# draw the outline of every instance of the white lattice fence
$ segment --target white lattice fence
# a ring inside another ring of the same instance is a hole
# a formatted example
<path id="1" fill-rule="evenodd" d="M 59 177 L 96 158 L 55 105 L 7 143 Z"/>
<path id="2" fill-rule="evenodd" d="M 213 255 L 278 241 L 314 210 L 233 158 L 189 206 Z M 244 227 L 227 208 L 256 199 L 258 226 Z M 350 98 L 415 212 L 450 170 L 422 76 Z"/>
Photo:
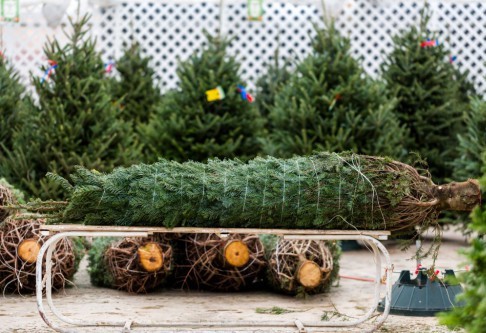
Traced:
<path id="1" fill-rule="evenodd" d="M 198 1 L 194 0 L 151 1 L 147 0 L 93 0 L 89 3 L 82 0 L 82 10 L 92 13 L 93 32 L 97 37 L 106 60 L 118 58 L 122 54 L 123 45 L 129 43 L 131 37 L 141 43 L 145 54 L 150 55 L 161 85 L 166 88 L 174 87 L 177 82 L 175 71 L 179 59 L 185 59 L 204 42 L 203 29 L 215 35 L 221 29 L 223 34 L 234 38 L 230 50 L 242 63 L 242 75 L 252 84 L 265 69 L 265 64 L 272 62 L 275 50 L 279 47 L 279 56 L 283 59 L 297 60 L 309 53 L 313 22 L 320 24 L 322 12 L 319 0 L 264 0 L 265 13 L 262 22 L 252 22 L 247 20 L 246 0 L 224 0 L 222 8 L 219 0 Z M 342 33 L 351 38 L 354 55 L 361 58 L 367 71 L 373 74 L 377 72 L 384 53 L 391 50 L 391 35 L 411 24 L 417 24 L 422 1 L 327 0 L 328 13 L 336 15 L 337 24 Z M 457 56 L 456 66 L 471 70 L 471 77 L 482 92 L 486 90 L 484 55 L 486 51 L 486 5 L 479 1 L 456 1 L 439 0 L 430 1 L 433 13 L 430 29 L 439 31 L 441 40 L 450 46 L 452 54 Z M 34 4 L 22 7 L 21 24 L 8 24 L 3 27 L 3 46 L 8 56 L 27 80 L 29 71 L 41 76 L 39 67 L 43 60 L 42 46 L 47 37 L 63 38 L 62 26 L 66 26 L 67 18 L 63 18 L 61 25 L 55 29 L 48 27 L 42 14 L 42 5 Z M 68 10 L 69 15 L 75 15 L 77 3 L 72 0 Z"/>

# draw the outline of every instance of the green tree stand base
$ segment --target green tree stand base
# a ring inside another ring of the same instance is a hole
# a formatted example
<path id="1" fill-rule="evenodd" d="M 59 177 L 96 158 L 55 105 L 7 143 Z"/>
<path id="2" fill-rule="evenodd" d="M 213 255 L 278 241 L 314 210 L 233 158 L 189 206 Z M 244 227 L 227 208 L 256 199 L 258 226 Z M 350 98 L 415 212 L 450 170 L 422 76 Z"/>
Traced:
<path id="1" fill-rule="evenodd" d="M 392 287 L 391 303 L 390 314 L 408 316 L 434 316 L 439 312 L 449 311 L 456 307 L 460 307 L 464 305 L 456 301 L 456 295 L 462 293 L 463 289 L 457 281 L 453 270 L 445 270 L 444 279 L 429 279 L 426 269 L 421 269 L 415 279 L 410 279 L 410 270 L 403 270 L 400 274 L 398 281 Z M 384 312 L 384 299 L 379 304 L 377 311 Z"/>

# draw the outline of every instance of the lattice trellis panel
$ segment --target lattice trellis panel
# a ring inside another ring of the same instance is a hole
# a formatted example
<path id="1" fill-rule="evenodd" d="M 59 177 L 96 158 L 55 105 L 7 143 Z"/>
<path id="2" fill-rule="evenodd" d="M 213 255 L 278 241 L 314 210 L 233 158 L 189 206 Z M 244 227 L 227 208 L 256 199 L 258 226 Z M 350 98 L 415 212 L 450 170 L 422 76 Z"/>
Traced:
<path id="1" fill-rule="evenodd" d="M 251 86 L 265 70 L 265 65 L 273 61 L 275 50 L 279 47 L 279 58 L 295 61 L 306 56 L 311 51 L 309 35 L 313 35 L 312 23 L 321 24 L 321 9 L 319 0 L 296 1 L 292 0 L 264 0 L 264 17 L 262 22 L 251 22 L 247 20 L 246 0 L 225 0 L 221 10 L 219 1 L 211 0 L 205 2 L 182 0 L 165 1 L 131 0 L 104 0 L 108 5 L 94 5 L 83 0 L 82 10 L 93 13 L 93 33 L 98 37 L 99 47 L 106 60 L 120 57 L 124 46 L 133 38 L 141 43 L 145 54 L 153 58 L 152 64 L 157 73 L 160 84 L 165 89 L 175 87 L 177 83 L 176 70 L 178 60 L 187 58 L 205 42 L 203 30 L 216 35 L 221 28 L 223 34 L 233 38 L 230 50 L 242 63 L 242 74 Z M 411 24 L 417 24 L 422 1 L 345 0 L 341 1 L 327 0 L 333 7 L 338 27 L 343 34 L 351 38 L 354 56 L 362 59 L 365 70 L 376 75 L 385 52 L 392 50 L 391 36 Z M 486 5 L 479 1 L 464 1 L 430 0 L 433 13 L 430 28 L 440 33 L 440 39 L 451 47 L 451 54 L 457 55 L 456 66 L 464 70 L 469 69 L 473 79 L 480 91 L 486 91 L 484 56 L 486 49 Z M 47 26 L 41 12 L 42 5 L 25 7 L 21 15 L 22 24 L 18 25 L 11 24 L 3 27 L 3 48 L 27 81 L 29 71 L 41 75 L 39 67 L 43 60 L 42 45 L 48 37 L 64 38 L 61 30 L 68 20 L 64 18 L 60 27 L 52 29 Z M 76 11 L 76 4 L 73 0 L 69 12 L 72 16 Z M 101 0 L 91 0 L 97 4 Z"/>

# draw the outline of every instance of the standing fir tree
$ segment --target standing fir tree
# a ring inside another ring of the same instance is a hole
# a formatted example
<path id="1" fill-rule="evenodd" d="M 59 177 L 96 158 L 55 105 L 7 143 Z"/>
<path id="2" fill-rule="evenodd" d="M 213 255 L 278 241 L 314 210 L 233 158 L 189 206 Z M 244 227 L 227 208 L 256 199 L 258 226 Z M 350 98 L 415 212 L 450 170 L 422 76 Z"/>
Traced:
<path id="1" fill-rule="evenodd" d="M 0 52 L 0 146 L 3 146 L 3 149 L 10 150 L 12 149 L 12 137 L 13 129 L 18 126 L 19 121 L 21 118 L 20 114 L 30 105 L 30 99 L 21 96 L 24 96 L 25 90 L 21 83 L 18 75 Z"/>
<path id="2" fill-rule="evenodd" d="M 284 61 L 283 65 L 279 60 L 278 49 L 274 56 L 274 63 L 269 65 L 265 74 L 260 77 L 256 84 L 257 86 L 257 97 L 256 101 L 259 111 L 263 118 L 267 118 L 271 107 L 275 104 L 275 99 L 280 90 L 288 83 L 292 73 L 289 70 L 289 63 Z"/>
<path id="3" fill-rule="evenodd" d="M 457 135 L 463 128 L 461 120 L 464 112 L 468 109 L 468 94 L 473 92 L 470 85 L 465 80 L 465 76 L 460 74 L 449 61 L 450 53 L 440 41 L 437 46 L 437 35 L 426 30 L 430 15 L 427 5 L 421 12 L 421 20 L 419 26 L 413 26 L 402 34 L 393 38 L 395 47 L 382 65 L 383 78 L 386 82 L 391 95 L 398 99 L 396 111 L 400 121 L 410 132 L 411 140 L 407 141 L 407 150 L 419 153 L 428 163 L 431 172 L 439 182 L 452 175 L 452 161 L 456 158 Z"/>
<path id="4" fill-rule="evenodd" d="M 369 78 L 364 72 L 359 62 L 350 55 L 350 41 L 342 37 L 336 29 L 334 22 L 326 23 L 326 28 L 322 30 L 316 27 L 317 35 L 313 42 L 313 53 L 301 62 L 287 84 L 276 94 L 274 103 L 269 109 L 269 136 L 263 139 L 265 152 L 271 155 L 285 157 L 310 154 L 313 150 L 342 151 L 347 150 L 370 155 L 386 155 L 398 158 L 404 154 L 402 147 L 405 135 L 394 114 L 395 101 L 387 98 L 384 85 Z"/>
<path id="5" fill-rule="evenodd" d="M 479 234 L 480 236 L 472 241 L 471 246 L 464 252 L 471 269 L 458 277 L 464 288 L 464 293 L 457 296 L 457 300 L 464 302 L 464 306 L 455 308 L 450 312 L 441 314 L 440 322 L 454 329 L 460 327 L 464 328 L 466 332 L 475 333 L 480 333 L 484 332 L 486 325 L 486 308 L 485 304 L 486 296 L 486 241 L 484 237 L 486 233 L 486 205 L 481 207 L 477 207 L 471 215 L 472 221 L 469 225 L 470 230 Z M 482 189 L 486 188 L 486 174 L 481 181 Z M 484 162 L 486 165 L 486 157 Z"/>
<path id="6" fill-rule="evenodd" d="M 155 71 L 149 66 L 150 58 L 142 56 L 139 43 L 135 43 L 126 49 L 122 57 L 116 63 L 116 67 L 121 79 L 112 81 L 112 93 L 115 100 L 120 100 L 121 114 L 122 118 L 126 121 L 135 123 L 134 125 L 147 122 L 160 102 L 161 96 L 159 89 L 155 86 L 154 81 Z"/>
<path id="7" fill-rule="evenodd" d="M 470 111 L 465 116 L 466 132 L 458 135 L 459 144 L 458 148 L 458 158 L 454 161 L 455 173 L 455 178 L 460 179 L 475 178 L 480 176 L 483 169 L 483 165 L 482 155 L 486 153 L 486 102 L 477 96 L 476 98 L 472 99 Z"/>
<path id="8" fill-rule="evenodd" d="M 117 106 L 112 103 L 102 61 L 99 54 L 95 49 L 95 41 L 87 35 L 89 18 L 85 16 L 75 23 L 71 22 L 72 32 L 66 45 L 62 46 L 55 40 L 49 41 L 44 50 L 47 59 L 53 67 L 57 64 L 57 68 L 42 68 L 51 73 L 50 77 L 38 78 L 34 77 L 33 82 L 39 99 L 38 106 L 25 115 L 22 128 L 15 129 L 12 138 L 14 148 L 10 151 L 3 151 L 0 157 L 0 172 L 7 180 L 23 189 L 28 195 L 44 198 L 59 198 L 61 194 L 59 187 L 47 181 L 45 175 L 49 170 L 64 175 L 70 174 L 74 165 L 83 165 L 88 168 L 103 171 L 118 165 L 125 165 L 135 160 L 137 151 L 133 144 L 130 124 L 120 121 Z"/>
<path id="9" fill-rule="evenodd" d="M 192 160 L 197 161 L 203 161 L 210 157 L 236 157 L 247 159 L 256 155 L 259 151 L 257 137 L 262 126 L 261 121 L 257 108 L 246 100 L 242 99 L 241 95 L 237 90 L 239 85 L 245 85 L 238 73 L 240 66 L 235 58 L 227 55 L 228 41 L 207 35 L 209 45 L 201 51 L 194 54 L 186 61 L 180 63 L 177 72 L 179 79 L 179 89 L 164 96 L 163 104 L 152 117 L 147 126 L 141 126 L 141 136 L 146 145 L 146 154 L 154 160 L 160 157 L 180 161 Z M 208 102 L 207 94 L 211 90 L 223 98 Z M 219 87 L 219 92 L 215 91 Z"/>

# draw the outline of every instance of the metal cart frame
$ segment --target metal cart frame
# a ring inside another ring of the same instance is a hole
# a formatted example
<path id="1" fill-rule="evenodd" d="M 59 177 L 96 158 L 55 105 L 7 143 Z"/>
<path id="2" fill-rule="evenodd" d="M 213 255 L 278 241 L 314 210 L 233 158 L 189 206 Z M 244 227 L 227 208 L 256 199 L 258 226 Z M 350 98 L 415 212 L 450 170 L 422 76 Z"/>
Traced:
<path id="1" fill-rule="evenodd" d="M 390 308 L 392 263 L 388 252 L 380 241 L 388 239 L 390 231 L 361 231 L 262 229 L 230 228 L 180 228 L 142 227 L 98 226 L 70 225 L 43 225 L 40 230 L 41 234 L 51 236 L 42 246 L 37 257 L 36 270 L 36 293 L 38 310 L 45 323 L 54 330 L 67 333 L 78 332 L 83 328 L 94 327 L 119 327 L 124 332 L 130 332 L 131 328 L 156 327 L 166 331 L 173 331 L 192 329 L 223 329 L 254 330 L 263 328 L 272 329 L 296 328 L 300 332 L 311 332 L 327 327 L 339 327 L 343 328 L 362 324 L 369 320 L 375 312 L 380 300 L 382 257 L 385 262 L 385 306 L 384 311 L 373 323 L 372 331 L 378 329 L 384 322 L 388 316 Z M 156 233 L 215 233 L 223 237 L 230 234 L 274 234 L 287 239 L 338 240 L 362 240 L 372 249 L 376 265 L 375 270 L 374 293 L 373 302 L 366 314 L 352 321 L 323 321 L 302 322 L 297 319 L 293 321 L 275 321 L 257 322 L 253 321 L 217 322 L 208 321 L 188 322 L 141 322 L 130 319 L 123 321 L 95 321 L 72 319 L 65 316 L 55 307 L 52 297 L 52 255 L 57 243 L 64 237 L 146 237 Z M 44 290 L 48 308 L 57 319 L 69 325 L 66 327 L 60 326 L 48 317 L 44 303 Z M 42 268 L 44 259 L 46 263 L 44 277 Z"/>

